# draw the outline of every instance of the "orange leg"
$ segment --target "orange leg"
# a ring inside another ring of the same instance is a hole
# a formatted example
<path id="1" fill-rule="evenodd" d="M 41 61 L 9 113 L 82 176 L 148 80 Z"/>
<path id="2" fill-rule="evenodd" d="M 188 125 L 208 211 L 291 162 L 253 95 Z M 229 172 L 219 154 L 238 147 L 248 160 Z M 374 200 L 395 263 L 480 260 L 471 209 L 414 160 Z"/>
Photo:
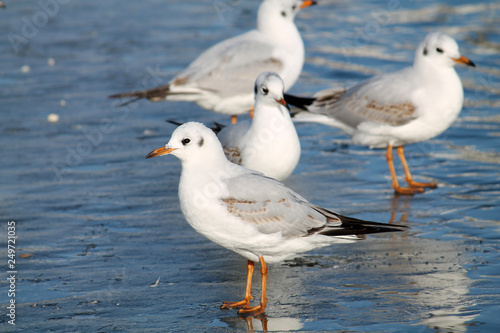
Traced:
<path id="1" fill-rule="evenodd" d="M 231 124 L 236 124 L 237 122 L 237 116 L 235 115 L 231 115 Z"/>
<path id="2" fill-rule="evenodd" d="M 435 183 L 425 183 L 413 181 L 412 176 L 411 174 L 404 155 L 404 150 L 403 146 L 398 146 L 397 148 L 397 152 L 402 164 L 405 174 L 406 180 L 410 187 L 426 187 L 435 188 L 437 187 Z"/>
<path id="3" fill-rule="evenodd" d="M 252 278 L 254 269 L 254 262 L 249 260 L 248 259 L 248 263 L 247 267 L 248 271 L 246 289 L 245 296 L 243 300 L 238 302 L 224 302 L 220 309 L 240 308 L 243 308 L 248 307 L 252 298 L 251 293 Z"/>
<path id="4" fill-rule="evenodd" d="M 388 145 L 386 153 L 386 157 L 389 168 L 391 174 L 392 182 L 392 188 L 393 186 L 395 192 L 399 194 L 413 194 L 417 192 L 421 193 L 425 191 L 421 188 L 408 188 L 400 187 L 399 183 L 398 183 L 394 166 L 393 160 L 392 149 L 392 145 Z"/>
<path id="5" fill-rule="evenodd" d="M 250 119 L 253 119 L 254 113 L 254 107 L 252 107 L 250 111 L 250 115 L 249 113 Z"/>
<path id="6" fill-rule="evenodd" d="M 256 316 L 261 314 L 265 311 L 267 304 L 266 290 L 267 280 L 267 275 L 268 269 L 263 257 L 260 257 L 261 268 L 262 282 L 262 291 L 261 300 L 259 305 L 254 307 L 246 307 L 242 309 L 238 312 L 238 314 L 242 314 Z"/>

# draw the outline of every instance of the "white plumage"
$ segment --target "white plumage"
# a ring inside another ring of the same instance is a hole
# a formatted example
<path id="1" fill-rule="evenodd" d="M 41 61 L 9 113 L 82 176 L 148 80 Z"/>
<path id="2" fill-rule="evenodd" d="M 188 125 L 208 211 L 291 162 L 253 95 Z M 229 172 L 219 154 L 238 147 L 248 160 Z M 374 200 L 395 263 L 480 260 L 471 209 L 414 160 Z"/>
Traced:
<path id="1" fill-rule="evenodd" d="M 266 305 L 265 294 L 265 274 L 267 270 L 266 262 L 275 263 L 313 249 L 331 244 L 351 242 L 360 239 L 359 235 L 382 232 L 401 231 L 401 226 L 364 221 L 346 217 L 310 203 L 298 194 L 277 181 L 260 173 L 229 162 L 226 158 L 221 145 L 214 132 L 202 124 L 190 122 L 182 125 L 176 129 L 167 145 L 150 153 L 147 158 L 171 153 L 182 161 L 182 171 L 179 186 L 179 196 L 181 208 L 188 223 L 197 231 L 209 239 L 249 259 L 249 281 L 246 286 L 251 285 L 251 276 L 254 261 L 259 260 L 263 268 L 263 294 L 260 305 L 255 308 L 248 308 L 251 296 L 249 286 L 244 301 L 236 303 L 224 303 L 225 307 L 243 307 L 242 313 L 258 314 L 264 311 Z"/>
<path id="2" fill-rule="evenodd" d="M 255 103 L 254 118 L 250 121 L 242 121 L 222 129 L 217 135 L 220 140 L 227 158 L 232 162 L 260 172 L 271 178 L 283 180 L 290 176 L 299 162 L 301 150 L 300 143 L 296 130 L 289 114 L 289 110 L 283 97 L 284 83 L 276 73 L 266 72 L 258 76 L 255 85 Z"/>
<path id="3" fill-rule="evenodd" d="M 307 112 L 299 112 L 293 120 L 315 122 L 340 128 L 350 135 L 355 144 L 367 145 L 372 148 L 387 148 L 388 160 L 392 158 L 392 146 L 398 146 L 398 152 L 401 157 L 407 180 L 411 188 L 400 188 L 393 173 L 393 186 L 397 192 L 405 193 L 422 192 L 422 186 L 435 187 L 433 183 L 426 184 L 413 182 L 405 161 L 402 146 L 407 144 L 426 141 L 444 132 L 457 119 L 463 104 L 463 89 L 461 81 L 453 66 L 457 63 L 475 66 L 470 60 L 460 55 L 458 45 L 454 39 L 442 33 L 436 32 L 429 34 L 417 48 L 413 66 L 396 72 L 378 75 L 362 82 L 346 90 L 337 90 L 329 89 L 318 92 L 313 98 L 307 99 L 288 95 L 284 96 L 288 103 L 306 108 Z"/>
<path id="4" fill-rule="evenodd" d="M 184 71 L 179 74 L 166 85 L 152 89 L 109 96 L 113 98 L 131 97 L 133 100 L 147 98 L 152 101 L 170 100 L 195 102 L 204 108 L 215 112 L 233 115 L 238 115 L 249 112 L 253 105 L 253 84 L 256 77 L 264 71 L 272 71 L 278 73 L 284 81 L 287 88 L 291 87 L 299 77 L 304 61 L 304 45 L 299 32 L 294 22 L 294 17 L 300 9 L 312 5 L 315 1 L 289 0 L 264 0 L 260 6 L 258 12 L 256 29 L 221 42 L 208 49 L 195 59 Z"/>

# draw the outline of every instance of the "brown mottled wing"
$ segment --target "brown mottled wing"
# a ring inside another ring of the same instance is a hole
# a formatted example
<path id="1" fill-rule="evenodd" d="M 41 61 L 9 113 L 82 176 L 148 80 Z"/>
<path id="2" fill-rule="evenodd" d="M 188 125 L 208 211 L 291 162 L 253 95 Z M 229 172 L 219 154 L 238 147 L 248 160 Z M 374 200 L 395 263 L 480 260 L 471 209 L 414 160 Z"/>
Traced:
<path id="1" fill-rule="evenodd" d="M 224 205 L 229 213 L 242 219 L 246 222 L 254 226 L 261 232 L 265 234 L 271 234 L 280 232 L 284 238 L 289 238 L 307 236 L 310 229 L 318 228 L 324 225 L 328 222 L 326 217 L 310 206 L 307 201 L 294 192 L 275 180 L 256 173 L 249 173 L 242 176 L 234 177 L 226 181 L 230 195 L 221 199 L 221 204 Z M 336 219 L 339 226 L 341 224 L 340 219 Z"/>
<path id="2" fill-rule="evenodd" d="M 361 235 L 381 232 L 402 231 L 406 227 L 399 225 L 390 225 L 382 223 L 361 220 L 344 216 L 310 203 L 299 195 L 275 180 L 264 176 L 259 173 L 248 173 L 243 175 L 226 180 L 227 188 L 230 194 L 220 200 L 221 204 L 227 208 L 228 213 L 240 218 L 249 224 L 254 226 L 263 234 L 281 233 L 283 238 L 309 237 L 317 234 L 321 235 L 353 239 L 360 239 Z"/>
<path id="3" fill-rule="evenodd" d="M 224 147 L 223 149 L 227 159 L 231 162 L 236 164 L 241 165 L 242 161 L 241 153 L 239 148 L 237 147 L 230 147 L 228 148 Z"/>
<path id="4" fill-rule="evenodd" d="M 246 95 L 253 94 L 253 87 L 255 80 L 260 73 L 270 71 L 281 74 L 284 67 L 282 60 L 274 56 L 275 45 L 266 40 L 256 29 L 243 34 L 220 42 L 199 55 L 186 69 L 167 84 L 156 88 L 113 95 L 109 98 L 123 98 L 128 97 L 133 99 L 121 105 L 125 105 L 142 98 L 147 98 L 152 101 L 162 101 L 169 95 L 199 95 L 209 90 L 222 98 L 231 97 L 242 94 Z"/>
<path id="5" fill-rule="evenodd" d="M 413 94 L 415 90 L 411 81 L 404 80 L 405 75 L 397 74 L 409 69 L 403 71 L 377 76 L 362 82 L 346 91 L 332 90 L 325 90 L 316 94 L 316 100 L 312 105 L 308 107 L 308 110 L 315 113 L 325 114 L 355 128 L 360 124 L 364 122 L 373 122 L 386 124 L 394 126 L 404 125 L 415 118 L 416 107 L 413 102 Z"/>
<path id="6" fill-rule="evenodd" d="M 232 162 L 241 166 L 244 153 L 242 151 L 245 143 L 245 135 L 249 130 L 251 126 L 251 121 L 239 121 L 238 123 L 223 127 L 217 135 L 219 140 L 220 141 L 227 159 Z"/>

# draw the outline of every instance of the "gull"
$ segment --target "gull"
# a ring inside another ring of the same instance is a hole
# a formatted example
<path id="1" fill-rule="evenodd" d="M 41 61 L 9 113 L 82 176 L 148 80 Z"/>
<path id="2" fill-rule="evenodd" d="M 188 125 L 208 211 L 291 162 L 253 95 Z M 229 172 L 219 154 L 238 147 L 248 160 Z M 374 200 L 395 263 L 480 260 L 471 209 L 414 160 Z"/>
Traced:
<path id="1" fill-rule="evenodd" d="M 405 227 L 361 220 L 344 216 L 311 203 L 281 183 L 258 172 L 235 164 L 227 160 L 222 147 L 215 133 L 201 123 L 189 122 L 177 128 L 166 145 L 149 153 L 146 158 L 170 154 L 180 159 L 182 168 L 179 185 L 179 198 L 182 211 L 189 224 L 198 232 L 214 242 L 245 257 L 248 261 L 248 272 L 245 296 L 241 302 L 224 302 L 221 308 L 241 308 L 239 314 L 256 315 L 263 313 L 267 305 L 266 291 L 267 273 L 267 263 L 276 263 L 313 249 L 337 243 L 349 243 L 363 238 L 365 234 L 385 232 L 402 231 Z M 255 260 L 261 263 L 262 293 L 259 305 L 250 307 L 252 278 Z"/>
<path id="2" fill-rule="evenodd" d="M 232 122 L 236 123 L 236 116 L 249 112 L 253 105 L 253 98 L 252 87 L 256 76 L 265 71 L 272 71 L 278 73 L 284 81 L 287 88 L 291 87 L 298 78 L 302 70 L 305 56 L 304 45 L 300 34 L 294 22 L 294 18 L 300 9 L 313 5 L 316 1 L 288 0 L 264 0 L 258 10 L 256 29 L 223 41 L 211 47 L 200 55 L 182 72 L 165 85 L 151 89 L 113 95 L 109 98 L 133 98 L 127 103 L 140 99 L 146 98 L 153 102 L 165 100 L 195 102 L 203 108 L 219 113 L 232 115 Z"/>
<path id="3" fill-rule="evenodd" d="M 284 84 L 278 74 L 271 72 L 265 72 L 260 74 L 256 80 L 254 89 L 255 97 L 254 116 L 252 120 L 246 120 L 227 126 L 217 123 L 211 128 L 217 135 L 223 147 L 225 155 L 229 161 L 260 172 L 269 177 L 279 180 L 283 180 L 290 176 L 299 162 L 301 150 L 300 143 L 295 127 L 290 116 L 290 111 L 283 96 Z M 167 122 L 180 126 L 182 124 L 168 119 Z"/>
<path id="4" fill-rule="evenodd" d="M 296 114 L 294 120 L 320 123 L 341 129 L 351 136 L 355 144 L 366 145 L 372 148 L 386 148 L 386 156 L 392 180 L 392 186 L 396 193 L 411 194 L 424 191 L 425 187 L 436 188 L 435 183 L 414 182 L 404 155 L 404 145 L 428 140 L 440 134 L 450 127 L 460 113 L 464 99 L 462 83 L 453 66 L 457 63 L 475 67 L 474 63 L 460 54 L 458 45 L 454 39 L 443 33 L 434 32 L 427 35 L 416 51 L 413 66 L 395 72 L 378 75 L 361 82 L 346 90 L 327 89 L 319 92 L 312 98 L 303 98 L 290 95 L 284 95 L 288 103 L 308 110 Z M 396 177 L 392 152 L 393 146 L 397 146 L 397 152 L 402 164 L 409 187 L 401 187 Z"/>
<path id="5" fill-rule="evenodd" d="M 254 116 L 252 120 L 241 121 L 236 124 L 223 128 L 217 135 L 223 147 L 226 157 L 232 162 L 263 173 L 267 176 L 279 180 L 283 180 L 290 176 L 299 162 L 301 150 L 300 143 L 295 127 L 291 119 L 288 107 L 283 97 L 284 87 L 283 81 L 278 74 L 271 72 L 264 72 L 258 76 L 254 87 L 255 97 Z"/>

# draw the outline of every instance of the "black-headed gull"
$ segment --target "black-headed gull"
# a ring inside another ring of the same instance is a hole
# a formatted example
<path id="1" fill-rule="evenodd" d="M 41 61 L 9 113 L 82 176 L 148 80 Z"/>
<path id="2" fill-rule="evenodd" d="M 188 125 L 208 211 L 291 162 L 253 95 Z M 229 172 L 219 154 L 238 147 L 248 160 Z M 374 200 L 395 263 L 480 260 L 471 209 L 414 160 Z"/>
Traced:
<path id="1" fill-rule="evenodd" d="M 424 191 L 423 187 L 435 187 L 435 183 L 426 183 L 414 182 L 404 155 L 403 145 L 429 140 L 445 131 L 457 118 L 462 108 L 464 97 L 462 83 L 453 66 L 457 63 L 475 67 L 474 63 L 460 54 L 458 45 L 454 39 L 443 33 L 434 32 L 427 35 L 416 51 L 413 66 L 395 72 L 378 75 L 362 82 L 346 90 L 337 90 L 329 89 L 318 92 L 313 98 L 304 98 L 288 95 L 284 96 L 289 104 L 301 107 L 309 112 L 298 112 L 293 120 L 315 122 L 339 128 L 351 135 L 354 143 L 369 146 L 373 148 L 387 148 L 386 155 L 392 179 L 392 186 L 397 193 L 410 194 Z M 408 187 L 401 187 L 396 177 L 392 154 L 393 145 L 397 147 L 397 151 L 404 169 Z"/>
<path id="2" fill-rule="evenodd" d="M 305 54 L 303 41 L 293 19 L 300 9 L 313 5 L 316 1 L 290 0 L 264 0 L 258 10 L 256 29 L 221 42 L 208 49 L 195 59 L 184 71 L 179 74 L 166 85 L 151 89 L 113 95 L 109 98 L 132 98 L 132 101 L 144 98 L 154 101 L 170 100 L 175 101 L 188 101 L 195 102 L 202 107 L 215 112 L 231 115 L 234 123 L 237 115 L 248 113 L 253 105 L 253 82 L 258 75 L 265 71 L 272 71 L 278 73 L 284 81 L 287 88 L 291 87 L 298 78 L 302 70 Z"/>
<path id="3" fill-rule="evenodd" d="M 248 259 L 248 276 L 245 297 L 241 302 L 224 302 L 222 308 L 242 308 L 239 313 L 257 315 L 265 310 L 267 303 L 266 295 L 267 263 L 276 263 L 313 249 L 337 243 L 348 243 L 363 238 L 363 234 L 398 231 L 404 230 L 403 226 L 364 221 L 344 216 L 311 203 L 281 183 L 260 173 L 232 163 L 226 159 L 221 145 L 214 132 L 200 123 L 189 122 L 180 126 L 174 131 L 170 140 L 164 147 L 152 151 L 146 158 L 169 154 L 178 157 L 182 163 L 182 169 L 179 186 L 179 198 L 182 211 L 189 224 L 197 231 L 212 241 L 243 256 Z M 262 293 L 260 304 L 250 308 L 251 292 L 251 281 L 255 261 L 261 261 Z"/>
<path id="4" fill-rule="evenodd" d="M 299 162 L 301 151 L 300 142 L 294 125 L 290 116 L 288 107 L 283 97 L 284 87 L 283 80 L 274 72 L 265 72 L 259 75 L 255 83 L 255 97 L 254 116 L 252 120 L 241 121 L 236 124 L 223 128 L 217 135 L 222 145 L 227 158 L 232 162 L 263 173 L 267 176 L 279 180 L 283 180 L 290 176 Z"/>

